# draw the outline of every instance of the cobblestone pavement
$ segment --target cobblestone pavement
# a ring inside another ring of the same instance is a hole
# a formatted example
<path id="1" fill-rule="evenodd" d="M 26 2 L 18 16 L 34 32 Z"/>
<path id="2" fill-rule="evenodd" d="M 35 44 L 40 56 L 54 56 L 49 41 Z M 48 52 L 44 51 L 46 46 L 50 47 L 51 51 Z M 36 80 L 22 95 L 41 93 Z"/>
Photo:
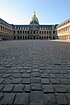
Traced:
<path id="1" fill-rule="evenodd" d="M 66 42 L 40 40 L 23 40 L 21 41 L 0 41 L 0 105 L 70 105 L 70 43 Z"/>

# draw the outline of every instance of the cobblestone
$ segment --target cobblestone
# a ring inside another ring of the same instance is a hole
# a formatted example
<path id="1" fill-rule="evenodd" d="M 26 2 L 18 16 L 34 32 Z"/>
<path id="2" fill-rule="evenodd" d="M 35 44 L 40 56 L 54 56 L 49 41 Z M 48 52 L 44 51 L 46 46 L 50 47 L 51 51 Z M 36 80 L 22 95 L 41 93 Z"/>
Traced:
<path id="1" fill-rule="evenodd" d="M 26 40 L 22 41 L 18 40 L 16 41 L 1 41 L 0 44 L 0 105 L 70 105 L 70 56 L 69 58 L 70 52 L 70 42 L 65 42 L 41 40 Z"/>
<path id="2" fill-rule="evenodd" d="M 49 79 L 47 78 L 42 78 L 41 81 L 42 84 L 49 84 Z"/>
<path id="3" fill-rule="evenodd" d="M 13 93 L 5 93 L 3 98 L 0 103 L 2 104 L 0 105 L 12 105 L 15 97 L 15 94 Z"/>
<path id="4" fill-rule="evenodd" d="M 20 85 L 15 85 L 13 91 L 13 92 L 18 93 L 18 92 L 21 93 L 23 92 L 24 86 L 25 85 L 22 85 L 18 84 Z"/>
<path id="5" fill-rule="evenodd" d="M 57 96 L 56 97 L 58 105 L 68 105 L 67 99 L 65 95 L 66 94 L 59 93 L 55 95 Z"/>
<path id="6" fill-rule="evenodd" d="M 14 105 L 28 105 L 29 99 L 29 94 L 25 93 L 17 93 L 14 103 Z"/>
<path id="7" fill-rule="evenodd" d="M 22 83 L 25 84 L 30 84 L 30 78 L 23 78 Z"/>
<path id="8" fill-rule="evenodd" d="M 10 85 L 6 85 L 3 89 L 2 92 L 12 92 L 14 85 L 12 84 L 8 84 Z"/>
<path id="9" fill-rule="evenodd" d="M 41 84 L 36 83 L 38 84 L 34 83 L 32 83 L 31 85 L 31 89 L 34 91 L 41 91 L 42 87 L 41 89 Z"/>
<path id="10" fill-rule="evenodd" d="M 40 91 L 32 91 L 30 95 L 30 105 L 35 105 L 33 104 L 37 105 L 35 104 L 39 105 L 37 104 L 41 105 L 39 104 L 43 105 L 44 99 L 43 101 L 44 98 L 42 97 L 44 97 L 42 92 Z"/>
<path id="11" fill-rule="evenodd" d="M 43 85 L 42 88 L 43 88 L 43 92 L 46 93 L 54 93 L 54 89 L 53 85 Z"/>
<path id="12" fill-rule="evenodd" d="M 53 94 L 45 94 L 44 96 L 44 100 L 46 105 L 57 105 L 56 98 L 57 97 Z"/>
<path id="13" fill-rule="evenodd" d="M 25 85 L 24 92 L 29 93 L 30 93 L 30 85 Z"/>
<path id="14" fill-rule="evenodd" d="M 63 85 L 55 85 L 54 87 L 56 92 L 60 93 L 64 93 L 68 91 L 67 90 L 65 86 Z"/>

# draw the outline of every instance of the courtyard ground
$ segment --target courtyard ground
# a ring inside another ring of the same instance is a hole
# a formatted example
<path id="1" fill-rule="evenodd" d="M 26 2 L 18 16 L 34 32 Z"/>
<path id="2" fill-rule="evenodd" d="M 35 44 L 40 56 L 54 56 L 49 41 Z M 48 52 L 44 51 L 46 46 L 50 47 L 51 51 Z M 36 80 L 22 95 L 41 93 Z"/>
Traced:
<path id="1" fill-rule="evenodd" d="M 64 41 L 57 41 L 39 40 L 18 40 L 14 41 L 0 41 L 0 105 L 70 105 L 70 42 Z"/>

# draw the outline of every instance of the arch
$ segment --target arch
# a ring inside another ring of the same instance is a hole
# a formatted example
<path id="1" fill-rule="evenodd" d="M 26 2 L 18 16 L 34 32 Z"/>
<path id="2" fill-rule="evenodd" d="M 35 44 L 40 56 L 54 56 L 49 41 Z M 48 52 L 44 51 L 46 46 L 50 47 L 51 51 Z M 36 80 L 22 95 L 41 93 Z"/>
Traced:
<path id="1" fill-rule="evenodd" d="M 51 39 L 51 36 L 47 37 L 50 39 Z"/>
<path id="2" fill-rule="evenodd" d="M 55 36 L 53 36 L 53 39 L 55 39 Z"/>
<path id="3" fill-rule="evenodd" d="M 23 33 L 24 35 L 24 30 Z"/>
<path id="4" fill-rule="evenodd" d="M 2 30 L 2 25 L 1 27 L 1 32 Z"/>
<path id="5" fill-rule="evenodd" d="M 41 34 L 41 31 L 39 31 L 39 34 Z"/>
<path id="6" fill-rule="evenodd" d="M 28 30 L 28 34 L 29 36 L 29 32 Z"/>
<path id="7" fill-rule="evenodd" d="M 43 36 L 40 38 L 43 39 Z"/>
<path id="8" fill-rule="evenodd" d="M 14 41 L 16 38 L 16 36 L 14 36 Z"/>
<path id="9" fill-rule="evenodd" d="M 19 39 L 22 39 L 22 36 L 20 36 Z"/>
<path id="10" fill-rule="evenodd" d="M 16 32 L 19 34 L 19 31 Z"/>
<path id="11" fill-rule="evenodd" d="M 15 31 L 14 29 L 14 33 L 15 35 Z"/>
<path id="12" fill-rule="evenodd" d="M 29 40 L 29 35 L 28 38 Z"/>
<path id="13" fill-rule="evenodd" d="M 46 31 L 43 32 L 46 34 Z"/>
<path id="14" fill-rule="evenodd" d="M 48 39 L 48 36 L 45 38 Z"/>
<path id="15" fill-rule="evenodd" d="M 33 31 L 33 34 L 35 34 L 35 31 Z"/>
<path id="16" fill-rule="evenodd" d="M 27 39 L 27 36 L 25 36 L 25 39 Z"/>
<path id="17" fill-rule="evenodd" d="M 24 40 L 24 35 L 23 38 Z"/>
<path id="18" fill-rule="evenodd" d="M 35 36 L 33 36 L 34 41 L 35 40 Z"/>
<path id="19" fill-rule="evenodd" d="M 41 39 L 41 36 L 39 36 L 39 39 Z"/>
<path id="20" fill-rule="evenodd" d="M 44 36 L 44 39 L 46 39 L 46 36 Z"/>
<path id="21" fill-rule="evenodd" d="M 20 34 L 22 34 L 22 31 L 20 31 Z"/>
<path id="22" fill-rule="evenodd" d="M 17 36 L 18 41 L 19 40 L 19 36 Z"/>

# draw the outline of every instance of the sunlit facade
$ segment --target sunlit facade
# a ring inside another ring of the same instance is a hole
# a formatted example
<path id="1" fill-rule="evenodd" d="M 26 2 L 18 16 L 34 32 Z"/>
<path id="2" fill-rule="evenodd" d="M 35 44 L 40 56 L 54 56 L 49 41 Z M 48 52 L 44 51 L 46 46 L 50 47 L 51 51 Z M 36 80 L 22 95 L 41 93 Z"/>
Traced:
<path id="1" fill-rule="evenodd" d="M 57 34 L 59 39 L 68 40 L 70 40 L 70 18 L 61 23 L 57 26 Z"/>

